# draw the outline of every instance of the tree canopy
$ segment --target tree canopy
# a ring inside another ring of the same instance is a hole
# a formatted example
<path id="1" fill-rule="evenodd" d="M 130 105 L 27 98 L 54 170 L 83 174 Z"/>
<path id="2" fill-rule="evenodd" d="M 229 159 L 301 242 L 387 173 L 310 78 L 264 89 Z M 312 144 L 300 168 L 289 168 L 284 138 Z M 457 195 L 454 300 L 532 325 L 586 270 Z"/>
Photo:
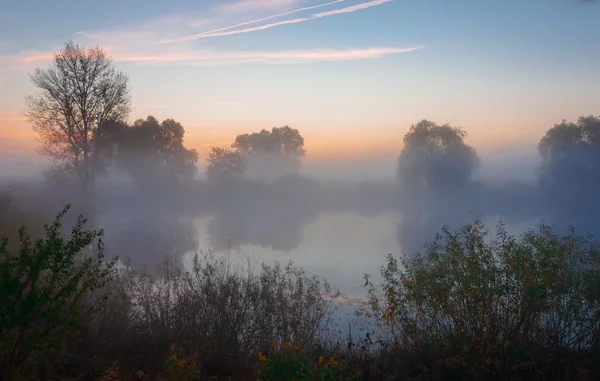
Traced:
<path id="1" fill-rule="evenodd" d="M 248 164 L 249 175 L 265 179 L 272 179 L 286 175 L 297 173 L 300 167 L 300 159 L 305 155 L 304 142 L 304 138 L 300 135 L 299 131 L 288 126 L 274 127 L 270 132 L 264 129 L 257 133 L 238 135 L 231 147 L 237 150 L 246 157 Z"/>
<path id="2" fill-rule="evenodd" d="M 600 207 L 595 203 L 589 202 L 596 197 L 596 191 L 600 185 L 600 117 L 596 116 L 580 117 L 576 123 L 570 122 L 565 120 L 549 129 L 537 146 L 542 159 L 540 179 L 540 188 L 543 192 L 543 196 L 555 215 L 555 221 L 562 225 L 576 224 L 579 228 L 595 230 L 598 226 L 597 215 L 600 211 Z"/>
<path id="3" fill-rule="evenodd" d="M 39 68 L 31 75 L 32 84 L 41 91 L 38 95 L 27 97 L 27 107 L 26 116 L 37 133 L 41 143 L 40 152 L 50 157 L 65 170 L 77 174 L 82 186 L 86 191 L 92 189 L 98 168 L 96 132 L 101 124 L 108 122 L 124 122 L 128 116 L 130 109 L 128 78 L 124 73 L 115 70 L 108 55 L 98 47 L 87 49 L 69 40 L 61 52 L 55 54 L 50 67 L 44 70 Z"/>
<path id="4" fill-rule="evenodd" d="M 103 157 L 109 163 L 130 175 L 135 182 L 141 185 L 155 185 L 159 182 L 164 183 L 194 178 L 197 171 L 196 163 L 199 157 L 195 150 L 185 148 L 183 141 L 185 130 L 181 124 L 172 119 L 167 119 L 159 123 L 155 117 L 149 116 L 145 119 L 136 120 L 131 126 L 121 123 L 107 123 L 102 126 L 100 134 Z"/>
<path id="5" fill-rule="evenodd" d="M 304 144 L 304 138 L 300 135 L 299 131 L 288 126 L 274 127 L 270 132 L 264 129 L 257 133 L 238 135 L 231 147 L 239 149 L 241 153 L 248 155 L 266 153 L 282 155 L 298 158 L 305 155 Z"/>
<path id="6" fill-rule="evenodd" d="M 576 123 L 564 120 L 550 128 L 538 144 L 538 149 L 543 159 L 542 174 L 542 181 L 547 185 L 559 183 L 563 181 L 599 180 L 600 170 L 600 127 L 600 117 L 593 116 L 580 117 Z"/>
<path id="7" fill-rule="evenodd" d="M 208 164 L 206 167 L 206 176 L 211 181 L 225 181 L 235 179 L 241 177 L 245 172 L 247 168 L 246 160 L 243 154 L 236 150 L 225 147 L 211 147 L 211 149 L 207 156 Z"/>
<path id="8" fill-rule="evenodd" d="M 463 185 L 468 181 L 472 173 L 480 164 L 480 160 L 474 148 L 468 145 L 464 141 L 466 134 L 462 129 L 445 124 L 443 126 L 427 120 L 422 120 L 411 127 L 410 131 L 404 136 L 404 146 L 398 160 L 398 177 L 404 183 L 414 185 L 423 185 L 435 188 L 444 188 Z"/>

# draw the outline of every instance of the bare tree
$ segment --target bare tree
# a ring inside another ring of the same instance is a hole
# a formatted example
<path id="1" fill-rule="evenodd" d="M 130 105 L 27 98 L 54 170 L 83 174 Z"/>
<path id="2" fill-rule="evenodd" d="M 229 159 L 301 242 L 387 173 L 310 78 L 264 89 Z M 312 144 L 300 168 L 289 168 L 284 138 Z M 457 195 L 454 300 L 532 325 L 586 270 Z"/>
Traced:
<path id="1" fill-rule="evenodd" d="M 53 61 L 48 69 L 36 69 L 30 80 L 42 92 L 27 98 L 27 110 L 25 115 L 37 133 L 41 143 L 40 152 L 50 157 L 64 169 L 76 174 L 84 191 L 89 193 L 93 188 L 98 166 L 98 155 L 99 151 L 97 135 L 98 127 L 104 123 L 125 121 L 130 111 L 130 100 L 127 76 L 113 67 L 110 57 L 99 47 L 87 49 L 69 40 L 61 52 L 55 54 Z"/>

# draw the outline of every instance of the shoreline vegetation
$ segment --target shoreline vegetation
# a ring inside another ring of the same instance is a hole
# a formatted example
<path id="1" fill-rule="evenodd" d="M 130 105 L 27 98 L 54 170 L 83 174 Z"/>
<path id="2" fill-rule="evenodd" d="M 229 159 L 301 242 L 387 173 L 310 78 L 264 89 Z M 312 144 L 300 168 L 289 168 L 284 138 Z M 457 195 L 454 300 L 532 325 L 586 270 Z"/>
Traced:
<path id="1" fill-rule="evenodd" d="M 454 232 L 444 228 L 419 256 L 390 256 L 381 268 L 382 284 L 372 284 L 368 276 L 364 277 L 369 298 L 357 309 L 346 334 L 332 316 L 339 293 L 325 281 L 310 275 L 292 263 L 237 267 L 224 256 L 201 253 L 194 255 L 191 268 L 185 269 L 177 258 L 169 257 L 153 271 L 135 271 L 115 259 L 104 258 L 103 231 L 86 230 L 86 220 L 80 216 L 68 235 L 61 222 L 69 210 L 67 206 L 37 240 L 30 237 L 27 229 L 20 229 L 18 251 L 8 250 L 10 240 L 3 238 L 0 245 L 0 354 L 0 380 L 371 380 L 453 379 L 476 380 L 592 380 L 598 377 L 600 341 L 600 246 L 594 239 L 575 234 L 558 235 L 550 226 L 542 225 L 515 238 L 508 234 L 501 223 L 492 233 L 478 219 Z"/>

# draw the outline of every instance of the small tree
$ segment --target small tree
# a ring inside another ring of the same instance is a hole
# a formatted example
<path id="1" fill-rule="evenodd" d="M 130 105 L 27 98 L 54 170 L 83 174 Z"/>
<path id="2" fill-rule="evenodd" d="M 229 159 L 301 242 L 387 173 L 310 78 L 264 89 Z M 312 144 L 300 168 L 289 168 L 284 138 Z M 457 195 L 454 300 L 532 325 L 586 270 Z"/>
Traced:
<path id="1" fill-rule="evenodd" d="M 98 146 L 97 131 L 99 126 L 108 121 L 126 121 L 130 108 L 130 101 L 127 75 L 115 70 L 108 55 L 98 47 L 87 49 L 69 40 L 61 52 L 56 54 L 50 68 L 43 70 L 38 68 L 31 77 L 32 84 L 41 91 L 38 95 L 27 98 L 27 107 L 26 116 L 39 136 L 41 143 L 40 151 L 78 176 L 84 191 L 89 191 L 93 187 L 98 167 Z"/>
<path id="2" fill-rule="evenodd" d="M 138 186 L 146 188 L 155 187 L 161 184 L 168 184 L 172 186 L 180 182 L 193 179 L 197 171 L 196 163 L 198 158 L 197 152 L 193 149 L 188 149 L 183 145 L 185 130 L 181 124 L 172 119 L 167 119 L 161 122 L 151 115 L 146 118 L 137 120 L 130 127 L 123 123 L 104 123 L 99 130 L 99 138 L 101 142 L 101 157 L 110 165 L 128 174 Z"/>
<path id="3" fill-rule="evenodd" d="M 245 158 L 239 151 L 230 149 L 225 147 L 211 147 L 211 151 L 207 154 L 208 163 L 206 170 L 206 175 L 209 180 L 214 181 L 224 181 L 239 178 L 245 173 L 247 167 Z"/>
<path id="4" fill-rule="evenodd" d="M 422 120 L 411 127 L 410 131 L 404 136 L 404 146 L 398 160 L 398 177 L 403 183 L 413 185 L 424 185 L 436 189 L 464 186 L 470 178 L 472 173 L 480 164 L 480 160 L 474 148 L 465 143 L 466 132 L 459 128 L 446 124 L 442 125 L 426 120 Z"/>
<path id="5" fill-rule="evenodd" d="M 260 178 L 267 179 L 274 179 L 289 174 L 294 174 L 298 173 L 301 163 L 301 158 L 305 156 L 306 152 L 304 148 L 304 140 L 299 131 L 288 126 L 275 127 L 270 131 L 264 129 L 257 133 L 238 135 L 231 147 L 239 151 L 247 158 L 249 173 Z"/>
<path id="6" fill-rule="evenodd" d="M 78 308 L 83 298 L 92 291 L 104 286 L 111 278 L 116 260 L 105 262 L 103 252 L 102 231 L 84 230 L 85 219 L 80 215 L 68 239 L 61 235 L 61 219 L 70 207 L 68 205 L 57 217 L 53 224 L 45 226 L 46 238 L 32 242 L 24 227 L 19 230 L 20 248 L 18 254 L 11 253 L 6 249 L 8 240 L 4 238 L 0 240 L 0 380 L 9 380 L 16 376 L 24 364 L 35 358 L 36 354 L 61 344 L 61 340 L 68 331 L 79 328 L 81 324 Z"/>

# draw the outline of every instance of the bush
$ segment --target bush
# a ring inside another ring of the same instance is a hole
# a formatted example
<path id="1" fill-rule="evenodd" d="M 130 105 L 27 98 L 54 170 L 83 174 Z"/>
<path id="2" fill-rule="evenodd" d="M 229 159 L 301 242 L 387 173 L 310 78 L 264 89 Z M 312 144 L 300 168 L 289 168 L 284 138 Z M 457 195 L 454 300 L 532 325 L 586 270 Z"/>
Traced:
<path id="1" fill-rule="evenodd" d="M 7 249 L 7 238 L 0 242 L 0 380 L 26 379 L 117 380 L 309 380 L 314 381 L 423 379 L 504 380 L 530 379 L 565 380 L 598 379 L 600 365 L 591 361 L 600 356 L 600 246 L 589 237 L 579 236 L 573 231 L 563 237 L 544 225 L 517 238 L 508 235 L 501 224 L 493 237 L 478 220 L 454 233 L 445 228 L 420 256 L 396 258 L 390 255 L 382 271 L 382 288 L 376 287 L 366 278 L 369 300 L 357 314 L 362 325 L 350 327 L 347 339 L 327 335 L 334 331 L 328 319 L 339 294 L 326 283 L 290 263 L 256 266 L 233 264 L 228 256 L 198 253 L 192 257 L 191 266 L 171 256 L 155 271 L 136 271 L 103 259 L 102 232 L 84 230 L 85 219 L 79 218 L 69 237 L 63 238 L 61 222 L 67 207 L 45 231 L 46 238 L 34 242 L 22 228 L 19 232 L 20 251 L 16 254 Z"/>
<path id="2" fill-rule="evenodd" d="M 338 294 L 325 282 L 309 275 L 291 263 L 285 266 L 277 263 L 256 268 L 250 265 L 235 265 L 224 255 L 199 253 L 192 257 L 191 268 L 174 257 L 168 257 L 157 271 L 123 271 L 101 290 L 95 290 L 94 299 L 106 294 L 109 301 L 103 310 L 89 317 L 89 323 L 76 342 L 71 343 L 74 348 L 69 358 L 70 368 L 86 374 L 87 379 L 99 377 L 105 368 L 114 369 L 116 360 L 120 376 L 142 374 L 150 379 L 160 376 L 169 379 L 204 379 L 208 377 L 234 377 L 244 378 L 255 373 L 258 362 L 255 354 L 259 351 L 266 353 L 272 349 L 272 344 L 304 339 L 308 343 L 318 336 L 331 309 L 332 301 Z"/>
<path id="3" fill-rule="evenodd" d="M 60 347 L 69 332 L 80 328 L 83 322 L 80 318 L 82 300 L 89 293 L 105 285 L 110 279 L 115 261 L 105 262 L 102 244 L 102 232 L 84 230 L 85 219 L 79 218 L 69 238 L 63 238 L 61 228 L 61 218 L 67 213 L 68 205 L 56 218 L 53 224 L 45 226 L 46 238 L 33 242 L 24 228 L 19 229 L 20 250 L 16 255 L 7 250 L 8 240 L 4 237 L 0 242 L 0 379 L 8 380 L 17 376 L 24 366 L 40 359 L 47 351 Z"/>
<path id="4" fill-rule="evenodd" d="M 340 362 L 335 358 L 331 356 L 327 357 L 317 351 L 313 350 L 309 346 L 308 350 L 305 349 L 303 339 L 296 346 L 290 342 L 283 342 L 278 349 L 276 343 L 273 343 L 273 347 L 277 349 L 270 357 L 259 351 L 258 357 L 261 364 L 257 372 L 259 381 L 274 381 L 283 380 L 298 381 L 302 380 L 321 381 L 328 381 L 343 380 L 342 375 L 339 370 Z"/>
<path id="5" fill-rule="evenodd" d="M 427 374 L 432 372 L 449 377 L 460 375 L 464 379 L 509 379 L 510 375 L 545 374 L 546 379 L 557 379 L 551 368 L 556 365 L 556 356 L 570 363 L 557 371 L 563 374 L 567 368 L 584 369 L 584 360 L 599 343 L 600 299 L 597 294 L 600 289 L 600 247 L 592 240 L 576 235 L 574 231 L 563 237 L 558 236 L 551 227 L 542 225 L 538 231 L 530 230 L 517 239 L 507 234 L 503 226 L 499 226 L 496 236 L 490 239 L 489 233 L 478 220 L 455 233 L 444 229 L 427 248 L 426 253 L 412 258 L 405 256 L 400 260 L 388 255 L 387 265 L 382 268 L 383 294 L 366 279 L 370 294 L 369 305 L 385 335 L 396 349 L 419 357 L 424 368 L 413 371 Z"/>

